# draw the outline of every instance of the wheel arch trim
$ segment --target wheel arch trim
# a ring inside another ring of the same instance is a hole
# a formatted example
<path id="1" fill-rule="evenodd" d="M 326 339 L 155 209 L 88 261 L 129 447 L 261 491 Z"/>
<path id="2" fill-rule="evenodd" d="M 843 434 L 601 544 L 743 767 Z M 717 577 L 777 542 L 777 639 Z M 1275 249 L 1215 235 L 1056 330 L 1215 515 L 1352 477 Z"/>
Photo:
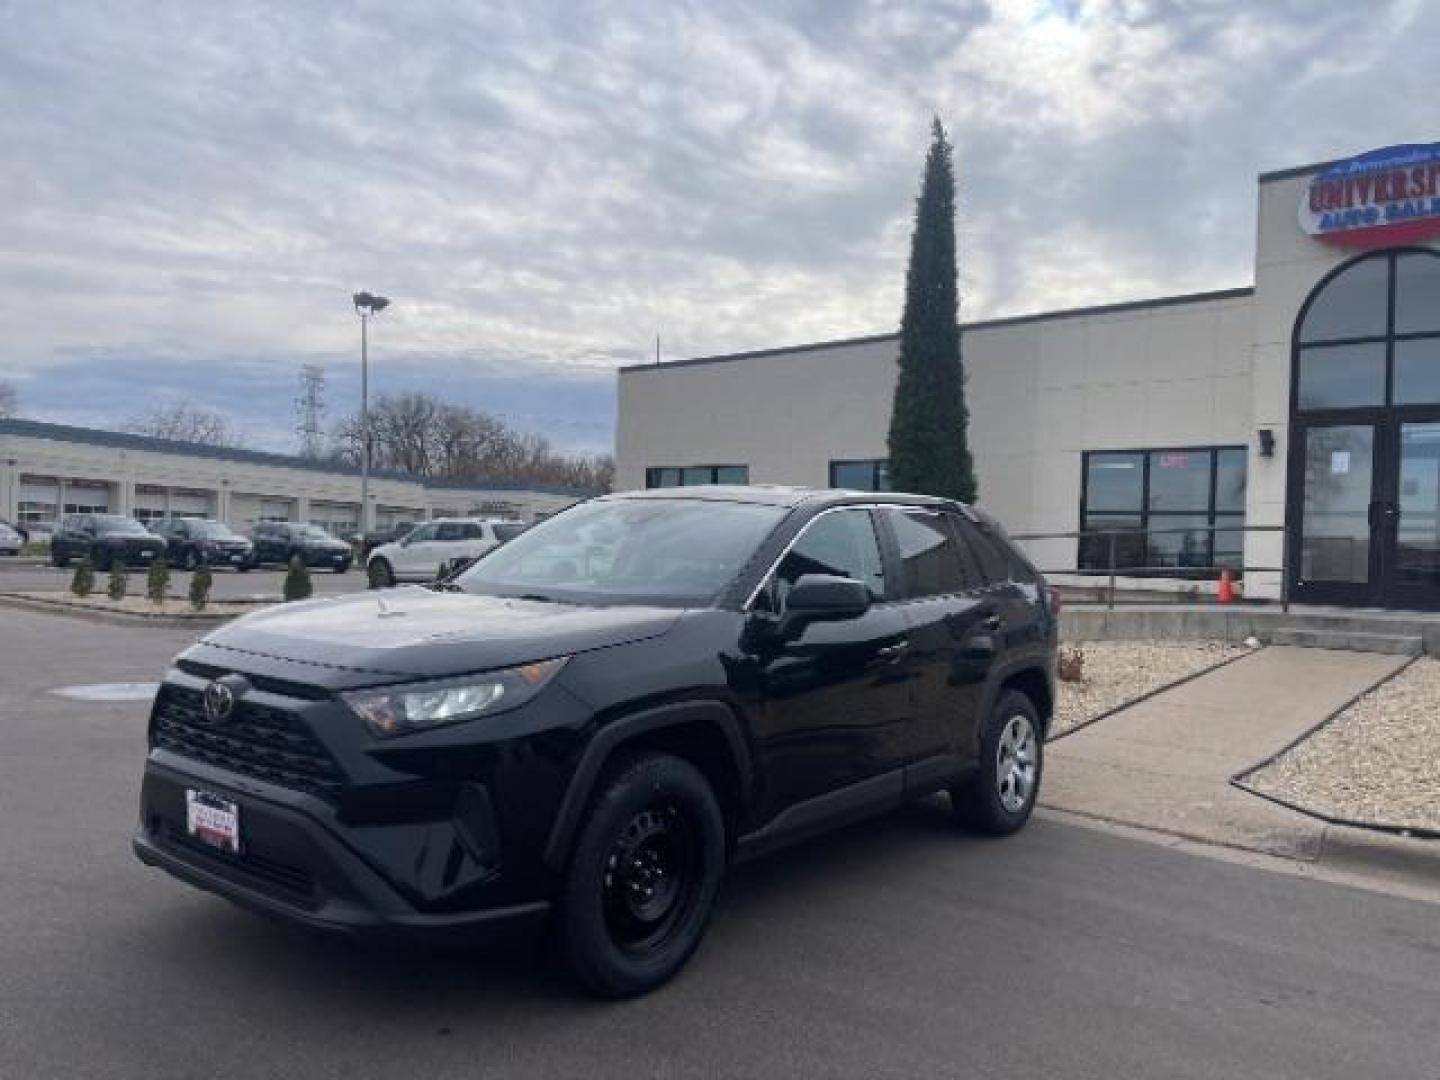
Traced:
<path id="1" fill-rule="evenodd" d="M 741 805 L 748 805 L 752 786 L 749 751 L 734 712 L 722 702 L 711 700 L 696 700 L 672 703 L 642 710 L 619 717 L 603 725 L 588 742 L 569 782 L 549 834 L 543 856 L 544 866 L 555 871 L 562 870 L 575 833 L 604 767 L 613 754 L 643 735 L 675 726 L 698 724 L 718 729 L 729 751 L 738 781 Z"/>

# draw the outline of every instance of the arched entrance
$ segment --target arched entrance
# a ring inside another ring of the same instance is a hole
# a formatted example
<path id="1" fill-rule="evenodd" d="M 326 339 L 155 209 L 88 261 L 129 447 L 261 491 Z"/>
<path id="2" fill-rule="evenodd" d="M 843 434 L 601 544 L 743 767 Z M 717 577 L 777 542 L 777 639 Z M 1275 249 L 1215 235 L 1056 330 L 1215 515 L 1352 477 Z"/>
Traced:
<path id="1" fill-rule="evenodd" d="M 1297 318 L 1292 347 L 1291 432 L 1287 515 L 1291 596 L 1298 601 L 1411 608 L 1440 608 L 1440 253 L 1426 249 L 1403 249 L 1367 254 L 1334 270 L 1309 295 Z"/>

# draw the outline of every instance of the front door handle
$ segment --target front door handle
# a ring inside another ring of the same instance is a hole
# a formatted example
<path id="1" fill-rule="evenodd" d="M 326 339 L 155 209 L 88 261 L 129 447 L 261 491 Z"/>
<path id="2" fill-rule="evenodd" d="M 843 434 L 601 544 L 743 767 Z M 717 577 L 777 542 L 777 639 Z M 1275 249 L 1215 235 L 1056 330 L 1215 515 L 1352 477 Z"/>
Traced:
<path id="1" fill-rule="evenodd" d="M 909 649 L 909 641 L 903 639 L 895 643 L 878 649 L 876 653 L 877 659 L 890 664 L 897 663 Z"/>

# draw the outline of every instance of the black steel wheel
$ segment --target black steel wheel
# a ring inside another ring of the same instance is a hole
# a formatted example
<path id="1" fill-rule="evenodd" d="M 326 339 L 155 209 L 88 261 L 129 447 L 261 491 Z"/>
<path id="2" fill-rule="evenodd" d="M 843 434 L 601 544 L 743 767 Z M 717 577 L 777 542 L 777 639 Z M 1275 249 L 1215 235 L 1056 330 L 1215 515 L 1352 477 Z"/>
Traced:
<path id="1" fill-rule="evenodd" d="M 182 569 L 189 571 L 193 571 L 199 567 L 200 560 L 194 547 L 188 547 L 185 551 L 182 560 Z"/>
<path id="2" fill-rule="evenodd" d="M 623 760 L 608 773 L 581 827 L 572 855 L 558 918 L 557 940 L 564 963 L 585 988 L 604 997 L 621 997 L 644 993 L 664 983 L 683 967 L 702 940 L 717 896 L 725 861 L 724 824 L 717 801 L 704 776 L 686 761 L 665 754 L 646 754 Z"/>

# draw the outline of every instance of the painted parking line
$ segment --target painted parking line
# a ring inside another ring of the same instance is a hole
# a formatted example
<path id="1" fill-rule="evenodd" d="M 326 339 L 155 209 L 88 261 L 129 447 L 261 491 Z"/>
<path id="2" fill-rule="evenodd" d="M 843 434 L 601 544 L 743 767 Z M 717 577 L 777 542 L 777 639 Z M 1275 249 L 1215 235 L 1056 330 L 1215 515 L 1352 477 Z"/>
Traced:
<path id="1" fill-rule="evenodd" d="M 115 683 L 87 684 L 56 688 L 49 692 L 55 695 L 77 700 L 103 702 L 117 702 L 148 701 L 154 698 L 159 684 L 155 682 L 125 682 Z"/>

